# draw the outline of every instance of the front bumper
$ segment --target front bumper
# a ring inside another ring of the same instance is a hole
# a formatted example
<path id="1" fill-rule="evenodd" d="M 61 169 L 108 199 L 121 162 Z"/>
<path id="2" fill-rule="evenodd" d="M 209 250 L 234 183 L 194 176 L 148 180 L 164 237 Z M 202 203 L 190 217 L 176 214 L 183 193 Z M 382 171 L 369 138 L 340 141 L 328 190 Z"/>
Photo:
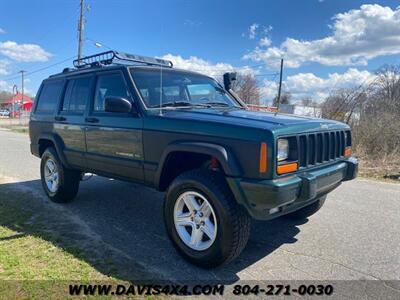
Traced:
<path id="1" fill-rule="evenodd" d="M 253 218 L 263 220 L 272 219 L 299 209 L 310 204 L 339 186 L 341 182 L 353 179 L 357 176 L 358 168 L 358 161 L 354 158 L 349 158 L 332 165 L 297 173 L 291 176 L 270 180 L 251 180 L 235 178 L 227 178 L 228 182 L 238 202 L 246 207 L 249 213 Z"/>

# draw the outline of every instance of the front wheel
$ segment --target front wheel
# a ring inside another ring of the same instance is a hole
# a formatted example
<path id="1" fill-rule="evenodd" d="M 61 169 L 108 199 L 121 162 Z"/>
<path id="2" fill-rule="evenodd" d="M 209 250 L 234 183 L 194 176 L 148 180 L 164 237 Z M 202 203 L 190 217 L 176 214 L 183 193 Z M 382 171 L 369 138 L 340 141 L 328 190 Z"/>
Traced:
<path id="1" fill-rule="evenodd" d="M 49 146 L 44 152 L 41 158 L 41 163 L 40 168 L 42 185 L 47 195 L 51 201 L 58 203 L 63 203 L 71 201 L 76 195 L 79 189 L 80 175 L 78 171 L 68 169 L 64 167 L 58 157 L 57 153 L 55 149 Z"/>
<path id="2" fill-rule="evenodd" d="M 244 208 L 237 204 L 222 174 L 206 170 L 194 170 L 182 174 L 175 179 L 167 191 L 164 208 L 164 215 L 167 231 L 175 247 L 187 260 L 196 265 L 207 268 L 211 268 L 231 261 L 239 255 L 244 248 L 248 240 L 250 232 L 250 218 Z"/>

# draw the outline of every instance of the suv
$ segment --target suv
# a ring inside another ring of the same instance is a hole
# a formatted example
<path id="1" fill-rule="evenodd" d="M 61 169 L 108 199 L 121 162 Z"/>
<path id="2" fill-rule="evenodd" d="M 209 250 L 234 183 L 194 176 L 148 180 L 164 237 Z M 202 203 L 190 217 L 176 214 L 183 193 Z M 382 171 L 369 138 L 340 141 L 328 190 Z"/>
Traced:
<path id="1" fill-rule="evenodd" d="M 40 170 L 43 189 L 52 201 L 60 203 L 72 200 L 77 194 L 82 175 L 86 172 L 142 184 L 166 192 L 164 206 L 165 225 L 175 248 L 189 261 L 203 267 L 213 267 L 231 261 L 241 253 L 249 238 L 251 219 L 268 220 L 285 215 L 292 218 L 306 218 L 320 209 L 328 193 L 345 181 L 356 177 L 358 166 L 357 160 L 351 156 L 351 134 L 348 125 L 334 121 L 281 114 L 249 111 L 231 89 L 234 73 L 225 73 L 223 86 L 210 77 L 189 71 L 174 69 L 170 61 L 110 51 L 73 61 L 76 68 L 69 68 L 44 80 L 40 88 L 30 119 L 31 153 L 41 158 Z"/>

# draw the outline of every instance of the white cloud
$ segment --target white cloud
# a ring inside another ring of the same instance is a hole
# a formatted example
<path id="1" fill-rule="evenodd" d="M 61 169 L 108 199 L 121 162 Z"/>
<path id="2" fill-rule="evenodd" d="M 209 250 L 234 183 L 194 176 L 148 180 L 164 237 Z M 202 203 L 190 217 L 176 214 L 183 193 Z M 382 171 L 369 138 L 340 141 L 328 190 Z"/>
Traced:
<path id="1" fill-rule="evenodd" d="M 265 27 L 264 25 L 263 30 L 265 34 L 269 34 L 273 29 L 274 28 L 270 25 L 266 26 Z"/>
<path id="2" fill-rule="evenodd" d="M 285 67 L 296 68 L 308 62 L 314 62 L 326 65 L 366 65 L 369 60 L 378 56 L 400 54 L 400 7 L 393 9 L 375 4 L 370 5 L 362 5 L 359 9 L 351 10 L 347 12 L 338 14 L 333 17 L 334 22 L 330 27 L 332 31 L 331 35 L 321 39 L 311 40 L 299 40 L 291 38 L 287 38 L 279 47 L 271 47 L 264 49 L 257 47 L 252 51 L 244 56 L 245 59 L 250 59 L 254 61 L 263 61 L 268 65 L 272 67 L 278 67 L 280 58 L 285 57 Z"/>
<path id="3" fill-rule="evenodd" d="M 272 43 L 271 39 L 268 37 L 263 37 L 265 38 L 261 38 L 259 43 L 261 47 L 262 46 L 267 47 L 271 45 Z"/>
<path id="4" fill-rule="evenodd" d="M 7 32 L 2 28 L 0 26 L 0 34 L 4 34 Z"/>
<path id="5" fill-rule="evenodd" d="M 322 101 L 328 96 L 330 92 L 336 89 L 356 87 L 362 85 L 370 83 L 376 76 L 366 70 L 362 71 L 355 68 L 350 68 L 344 73 L 331 73 L 325 78 L 319 77 L 312 73 L 301 73 L 287 77 L 283 83 L 284 91 L 290 92 L 293 96 L 293 100 L 300 100 L 304 97 L 310 97 L 317 101 Z M 262 88 L 263 96 L 269 100 L 273 99 L 277 93 L 277 85 L 275 81 L 265 80 Z"/>
<path id="6" fill-rule="evenodd" d="M 8 82 L 0 80 L 0 91 L 10 91 L 8 92 L 12 91 L 12 84 L 11 86 Z"/>
<path id="7" fill-rule="evenodd" d="M 186 26 L 193 27 L 198 27 L 202 25 L 202 22 L 200 21 L 198 21 L 190 19 L 186 19 L 184 22 L 185 27 Z"/>
<path id="8" fill-rule="evenodd" d="M 167 54 L 162 57 L 164 59 L 171 60 L 176 68 L 180 68 L 182 69 L 189 70 L 205 74 L 212 77 L 219 79 L 225 72 L 235 71 L 240 72 L 244 74 L 256 74 L 256 71 L 247 66 L 241 67 L 235 67 L 230 64 L 224 63 L 216 63 L 214 64 L 210 62 L 194 56 L 192 56 L 187 59 L 183 58 L 178 55 Z"/>
<path id="9" fill-rule="evenodd" d="M 248 30 L 249 32 L 249 37 L 250 39 L 254 39 L 256 35 L 257 29 L 259 28 L 259 24 L 255 23 L 251 25 Z"/>
<path id="10" fill-rule="evenodd" d="M 0 75 L 6 75 L 10 73 L 8 71 L 7 68 L 10 63 L 8 60 L 0 59 Z"/>
<path id="11" fill-rule="evenodd" d="M 0 53 L 5 56 L 17 61 L 24 62 L 43 62 L 48 61 L 51 56 L 51 54 L 47 52 L 42 48 L 38 45 L 34 44 L 18 44 L 13 41 L 7 41 L 3 42 L 0 42 Z"/>

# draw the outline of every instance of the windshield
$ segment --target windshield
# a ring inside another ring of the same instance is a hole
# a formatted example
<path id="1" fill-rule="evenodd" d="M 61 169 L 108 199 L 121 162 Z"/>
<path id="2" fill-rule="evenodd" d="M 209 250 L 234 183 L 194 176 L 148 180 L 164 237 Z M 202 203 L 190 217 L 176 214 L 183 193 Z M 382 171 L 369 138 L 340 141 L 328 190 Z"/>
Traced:
<path id="1" fill-rule="evenodd" d="M 239 107 L 238 103 L 224 90 L 222 89 L 216 81 L 208 77 L 199 75 L 165 69 L 161 71 L 134 69 L 131 72 L 132 76 L 144 102 L 148 108 L 170 107 L 204 107 L 208 108 L 215 107 Z"/>

